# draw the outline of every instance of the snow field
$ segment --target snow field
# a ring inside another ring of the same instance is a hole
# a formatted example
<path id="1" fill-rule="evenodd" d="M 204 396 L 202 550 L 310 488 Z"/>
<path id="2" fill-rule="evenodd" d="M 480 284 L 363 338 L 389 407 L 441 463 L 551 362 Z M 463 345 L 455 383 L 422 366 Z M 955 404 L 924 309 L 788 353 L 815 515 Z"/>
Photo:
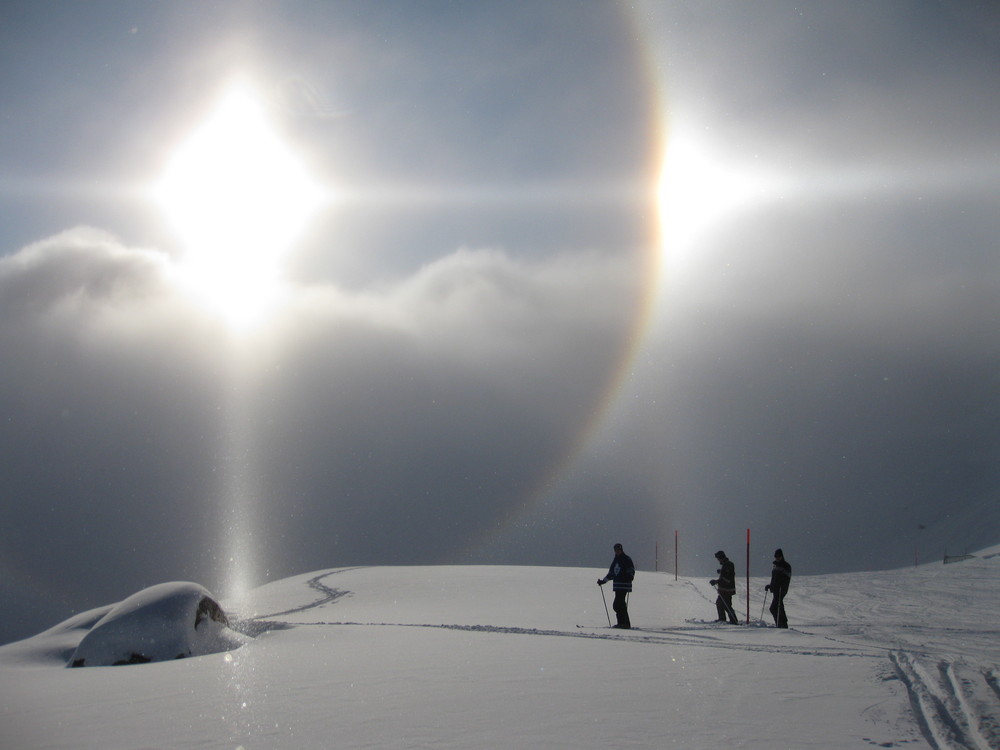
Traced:
<path id="1" fill-rule="evenodd" d="M 715 624 L 714 592 L 706 580 L 640 571 L 631 603 L 633 631 L 609 630 L 597 580 L 604 569 L 512 567 L 385 567 L 324 570 L 268 584 L 223 607 L 264 632 L 243 648 L 223 654 L 137 666 L 64 669 L 64 657 L 87 630 L 82 615 L 32 639 L 0 647 L 0 746 L 7 748 L 576 748 L 965 748 L 998 748 L 1000 637 L 995 593 L 1000 556 L 986 555 L 954 565 L 794 579 L 787 603 L 791 630 Z M 764 579 L 751 580 L 751 618 L 760 614 Z M 745 616 L 745 590 L 741 581 L 736 612 Z"/>

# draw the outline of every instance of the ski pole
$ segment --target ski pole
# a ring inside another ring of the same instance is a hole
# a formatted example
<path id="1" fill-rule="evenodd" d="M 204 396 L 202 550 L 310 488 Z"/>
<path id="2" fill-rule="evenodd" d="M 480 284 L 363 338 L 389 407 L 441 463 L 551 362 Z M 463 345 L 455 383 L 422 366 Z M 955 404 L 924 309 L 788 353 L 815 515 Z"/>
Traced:
<path id="1" fill-rule="evenodd" d="M 605 596 L 603 592 L 603 586 L 599 583 L 599 587 L 601 591 L 602 599 L 606 613 L 607 618 L 609 627 L 611 626 L 610 614 L 609 614 Z"/>
<path id="2" fill-rule="evenodd" d="M 763 622 L 763 618 L 764 606 L 766 605 L 766 601 L 768 593 L 768 592 L 765 588 L 765 596 L 763 601 L 762 604 L 761 614 L 759 619 L 762 623 Z"/>

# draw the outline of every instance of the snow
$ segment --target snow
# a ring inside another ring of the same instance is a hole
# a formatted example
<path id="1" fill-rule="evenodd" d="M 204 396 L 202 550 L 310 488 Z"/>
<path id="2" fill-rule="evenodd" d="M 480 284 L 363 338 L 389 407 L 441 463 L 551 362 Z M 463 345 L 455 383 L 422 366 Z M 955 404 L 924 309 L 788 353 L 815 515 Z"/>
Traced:
<path id="1" fill-rule="evenodd" d="M 998 621 L 1000 546 L 959 563 L 886 571 L 794 578 L 787 600 L 789 631 L 761 624 L 764 578 L 750 581 L 750 627 L 715 624 L 714 593 L 706 580 L 639 571 L 630 607 L 635 630 L 610 630 L 596 579 L 606 569 L 476 566 L 342 568 L 315 572 L 264 585 L 238 601 L 222 602 L 236 628 L 259 633 L 239 649 L 192 658 L 130 666 L 65 669 L 77 645 L 113 607 L 85 612 L 33 638 L 0 647 L 0 747 L 9 748 L 572 748 L 1000 748 L 1000 625 Z M 746 591 L 741 581 L 737 611 L 746 616 Z"/>
<path id="2" fill-rule="evenodd" d="M 150 587 L 135 594 L 113 607 L 90 628 L 77 647 L 69 661 L 72 666 L 108 666 L 132 663 L 144 663 L 217 653 L 237 648 L 245 642 L 244 638 L 231 630 L 210 592 L 197 584 L 186 582 L 171 582 Z"/>

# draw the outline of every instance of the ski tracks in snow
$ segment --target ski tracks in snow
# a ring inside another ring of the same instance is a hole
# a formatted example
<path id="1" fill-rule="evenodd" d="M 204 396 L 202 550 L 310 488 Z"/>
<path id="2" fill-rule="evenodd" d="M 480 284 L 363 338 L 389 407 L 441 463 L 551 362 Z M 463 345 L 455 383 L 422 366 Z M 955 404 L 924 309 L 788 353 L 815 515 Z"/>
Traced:
<path id="1" fill-rule="evenodd" d="M 250 617 L 247 621 L 267 621 L 273 618 L 297 614 L 329 604 L 343 597 L 350 596 L 352 592 L 331 587 L 323 583 L 323 579 L 333 575 L 356 569 L 357 568 L 345 568 L 320 573 L 307 581 L 307 586 L 320 594 L 319 598 L 309 603 L 288 610 Z M 272 624 L 289 626 L 289 623 L 269 623 Z"/>
<path id="2" fill-rule="evenodd" d="M 625 631 L 577 625 L 576 630 L 548 629 L 472 624 L 328 621 L 316 622 L 274 622 L 272 618 L 285 617 L 320 608 L 352 595 L 352 591 L 329 586 L 324 579 L 359 568 L 344 568 L 321 572 L 305 583 L 320 595 L 317 599 L 294 608 L 251 618 L 261 630 L 300 626 L 361 626 L 434 628 L 507 635 L 549 636 L 613 641 L 650 646 L 690 646 L 759 652 L 835 657 L 876 657 L 885 652 L 871 647 L 833 641 L 837 645 L 828 647 L 814 644 L 782 642 L 772 643 L 730 637 L 740 632 L 773 631 L 761 622 L 756 622 L 747 627 L 719 626 L 714 622 L 690 621 L 683 626 L 652 628 L 635 628 Z M 786 629 L 785 634 L 800 632 Z"/>
<path id="3" fill-rule="evenodd" d="M 906 651 L 894 651 L 889 655 L 896 674 L 906 688 L 915 718 L 927 742 L 937 750 L 995 750 L 1000 747 L 1000 676 L 995 669 L 982 670 L 961 661 L 935 660 L 916 656 Z"/>
<path id="4" fill-rule="evenodd" d="M 933 655 L 934 651 L 904 648 L 889 651 L 889 657 L 895 676 L 905 688 L 914 717 L 926 742 L 936 750 L 1000 750 L 1000 672 L 994 667 L 986 668 L 974 666 L 960 656 L 945 658 Z M 866 637 L 863 644 L 831 636 L 821 636 L 830 646 L 817 645 L 812 634 L 790 629 L 779 643 L 756 637 L 752 631 L 765 635 L 771 628 L 718 628 L 715 623 L 690 622 L 681 627 L 637 628 L 630 631 L 608 631 L 602 627 L 588 628 L 578 625 L 575 630 L 547 629 L 477 625 L 340 621 L 336 622 L 301 622 L 294 625 L 410 627 L 436 628 L 496 634 L 580 638 L 617 641 L 647 646 L 692 646 L 815 656 L 884 658 L 886 650 Z M 319 596 L 315 600 L 292 609 L 263 616 L 269 619 L 317 609 L 351 595 L 350 591 L 328 586 L 324 579 L 346 570 L 341 569 L 320 573 L 306 582 Z M 255 617 L 262 626 L 292 627 L 291 623 L 268 622 Z"/>

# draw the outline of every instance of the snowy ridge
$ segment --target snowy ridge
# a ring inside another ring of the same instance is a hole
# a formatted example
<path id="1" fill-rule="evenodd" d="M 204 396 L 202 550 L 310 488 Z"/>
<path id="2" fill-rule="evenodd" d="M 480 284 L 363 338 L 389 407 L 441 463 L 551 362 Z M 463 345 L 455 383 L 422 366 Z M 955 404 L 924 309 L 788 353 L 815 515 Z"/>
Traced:
<path id="1" fill-rule="evenodd" d="M 997 616 L 999 557 L 996 549 L 961 563 L 850 575 L 797 576 L 787 599 L 791 629 L 774 629 L 755 619 L 763 609 L 763 579 L 751 579 L 749 614 L 742 581 L 737 599 L 750 626 L 716 624 L 712 589 L 706 581 L 640 571 L 630 603 L 633 630 L 611 630 L 593 569 L 494 566 L 330 568 L 268 584 L 223 605 L 241 632 L 257 636 L 235 652 L 146 665 L 70 670 L 63 668 L 74 647 L 108 608 L 81 614 L 30 639 L 0 648 L 0 746 L 15 748 L 330 748 L 662 747 L 821 748 L 871 747 L 981 750 L 1000 746 L 1000 629 Z"/>

